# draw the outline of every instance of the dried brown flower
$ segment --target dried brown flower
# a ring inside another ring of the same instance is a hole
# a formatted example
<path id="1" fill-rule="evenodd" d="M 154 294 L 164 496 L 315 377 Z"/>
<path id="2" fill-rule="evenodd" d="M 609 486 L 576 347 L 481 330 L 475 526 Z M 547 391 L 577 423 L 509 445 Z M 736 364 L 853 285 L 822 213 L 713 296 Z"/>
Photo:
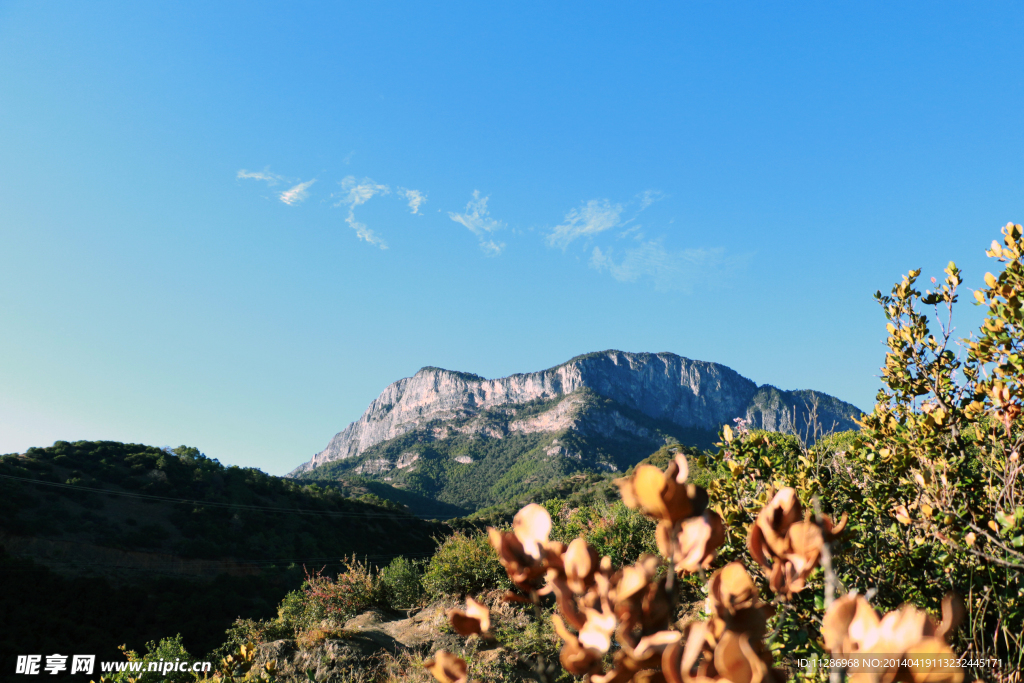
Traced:
<path id="1" fill-rule="evenodd" d="M 702 515 L 684 520 L 679 527 L 673 540 L 672 534 L 674 527 L 662 522 L 656 527 L 656 539 L 660 551 L 667 557 L 673 553 L 676 572 L 695 572 L 702 568 L 709 568 L 717 550 L 724 543 L 725 531 L 721 517 L 715 511 L 705 511 Z"/>
<path id="2" fill-rule="evenodd" d="M 787 597 L 802 590 L 806 585 L 806 579 L 818 564 L 823 544 L 833 539 L 845 529 L 846 519 L 845 514 L 838 525 L 834 525 L 828 515 L 822 515 L 822 526 L 807 518 L 800 520 L 804 514 L 794 489 L 787 487 L 780 490 L 761 511 L 749 531 L 747 545 L 751 556 L 766 570 L 771 590 L 777 594 Z"/>
<path id="3" fill-rule="evenodd" d="M 448 610 L 449 621 L 456 632 L 465 637 L 476 634 L 486 638 L 490 636 L 490 613 L 488 608 L 467 595 L 466 600 L 466 611 L 455 608 Z"/>
<path id="4" fill-rule="evenodd" d="M 565 544 L 547 540 L 551 527 L 551 517 L 541 505 L 529 504 L 517 513 L 513 521 L 513 533 L 504 532 L 488 526 L 489 541 L 496 551 L 500 562 L 505 569 L 511 581 L 521 590 L 528 593 L 537 589 L 539 582 L 551 564 L 561 564 L 561 557 L 565 550 Z"/>
<path id="5" fill-rule="evenodd" d="M 468 677 L 468 671 L 467 662 L 453 654 L 440 649 L 433 658 L 424 662 L 424 667 L 441 683 L 467 683 Z"/>
<path id="6" fill-rule="evenodd" d="M 684 454 L 678 453 L 665 471 L 651 465 L 639 465 L 631 477 L 614 480 L 619 487 L 623 502 L 628 507 L 642 510 L 645 514 L 673 525 L 689 517 L 702 514 L 707 504 L 707 492 L 702 488 L 692 484 L 685 484 L 688 473 L 688 465 Z"/>
<path id="7" fill-rule="evenodd" d="M 945 637 L 955 629 L 963 615 L 963 607 L 958 597 L 948 594 L 943 602 L 943 620 L 938 624 L 923 611 L 908 605 L 880 617 L 863 596 L 847 595 L 835 601 L 824 616 L 822 630 L 826 647 L 833 655 L 846 656 L 858 653 L 887 655 L 886 660 L 897 664 L 882 673 L 853 670 L 850 675 L 850 681 L 912 681 L 916 683 L 961 683 L 964 677 L 963 672 L 949 668 L 943 661 L 956 658 Z"/>

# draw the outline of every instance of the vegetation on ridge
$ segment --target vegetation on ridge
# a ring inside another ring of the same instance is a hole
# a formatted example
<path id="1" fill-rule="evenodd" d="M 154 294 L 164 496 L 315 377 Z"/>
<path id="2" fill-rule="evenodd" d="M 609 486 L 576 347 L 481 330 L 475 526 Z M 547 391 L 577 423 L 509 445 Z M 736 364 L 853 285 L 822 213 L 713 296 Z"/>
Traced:
<path id="1" fill-rule="evenodd" d="M 701 447 L 710 446 L 714 435 L 704 430 L 683 428 L 667 421 L 655 419 L 585 388 L 556 398 L 486 409 L 475 415 L 429 423 L 420 428 L 373 446 L 358 456 L 329 462 L 296 476 L 300 479 L 326 482 L 349 479 L 357 473 L 360 478 L 382 480 L 391 487 L 446 503 L 466 514 L 524 496 L 528 491 L 579 472 L 625 471 L 664 443 L 684 443 Z M 510 424 L 524 421 L 552 410 L 569 401 L 581 428 L 544 432 L 525 433 L 512 430 Z M 591 425 L 616 412 L 650 434 L 644 439 L 633 433 L 615 431 L 612 436 L 602 436 Z M 396 467 L 402 457 L 416 461 L 401 468 Z"/>
<path id="2" fill-rule="evenodd" d="M 25 626 L 1 631 L 0 648 L 3 652 L 61 651 L 73 633 L 76 646 L 114 660 L 121 642 L 139 650 L 146 641 L 171 632 L 181 632 L 188 647 L 204 653 L 221 642 L 224 629 L 237 617 L 266 618 L 283 595 L 303 578 L 303 565 L 339 567 L 341 558 L 356 552 L 382 565 L 398 554 L 414 557 L 429 556 L 444 527 L 417 519 L 389 502 L 383 506 L 346 498 L 340 492 L 321 486 L 270 476 L 252 468 L 226 467 L 189 446 L 168 450 L 136 444 L 77 441 L 0 457 L 0 533 L 7 551 L 0 553 L 0 576 L 4 577 L 0 608 L 5 620 Z M 190 600 L 167 597 L 188 595 Z"/>

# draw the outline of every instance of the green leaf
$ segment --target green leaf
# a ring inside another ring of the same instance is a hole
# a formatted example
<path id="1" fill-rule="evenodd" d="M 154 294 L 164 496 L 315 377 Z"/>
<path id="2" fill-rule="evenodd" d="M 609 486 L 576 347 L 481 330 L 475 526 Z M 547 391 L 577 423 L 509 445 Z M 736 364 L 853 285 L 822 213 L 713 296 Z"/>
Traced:
<path id="1" fill-rule="evenodd" d="M 1015 525 L 1015 519 L 1011 516 L 1002 511 L 998 511 L 995 515 L 996 519 L 1003 528 L 1005 532 L 1005 530 L 1011 528 Z"/>

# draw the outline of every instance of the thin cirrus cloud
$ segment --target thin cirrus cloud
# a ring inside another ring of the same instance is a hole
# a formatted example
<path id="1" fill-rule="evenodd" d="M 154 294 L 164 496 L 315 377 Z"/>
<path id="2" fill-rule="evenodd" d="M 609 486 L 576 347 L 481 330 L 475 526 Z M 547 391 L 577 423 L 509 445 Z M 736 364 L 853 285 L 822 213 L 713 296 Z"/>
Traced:
<path id="1" fill-rule="evenodd" d="M 482 250 L 489 256 L 497 256 L 503 251 L 506 245 L 502 242 L 497 242 L 490 236 L 505 227 L 504 223 L 491 217 L 487 208 L 488 196 L 481 197 L 478 190 L 473 190 L 472 199 L 468 202 L 464 213 L 449 212 L 449 217 L 454 221 L 461 224 L 477 236 Z"/>
<path id="2" fill-rule="evenodd" d="M 375 196 L 386 196 L 393 192 L 388 185 L 378 183 L 369 178 L 358 179 L 352 174 L 339 181 L 340 191 L 330 194 L 335 207 L 347 207 L 346 223 L 355 231 L 358 238 L 382 249 L 387 249 L 388 245 L 382 237 L 356 218 L 356 208 L 366 203 Z M 310 187 L 317 182 L 316 178 L 303 182 L 298 182 L 294 179 L 288 179 L 265 168 L 263 171 L 251 171 L 244 169 L 237 171 L 236 178 L 266 182 L 269 187 L 283 182 L 296 183 L 287 189 L 275 193 L 276 198 L 289 206 L 293 206 L 303 202 L 310 196 Z M 406 202 L 412 214 L 422 215 L 420 208 L 427 200 L 427 193 L 419 190 L 400 187 L 394 193 Z"/>
<path id="3" fill-rule="evenodd" d="M 640 212 L 646 209 L 656 202 L 662 200 L 667 196 L 664 193 L 658 190 L 648 189 L 636 196 L 640 204 Z"/>
<path id="4" fill-rule="evenodd" d="M 699 284 L 720 279 L 725 275 L 746 263 L 750 255 L 731 255 L 721 248 L 691 248 L 673 250 L 666 247 L 663 238 L 647 239 L 639 224 L 628 227 L 645 209 L 666 197 L 661 191 L 648 190 L 635 196 L 634 200 L 625 205 L 614 203 L 607 199 L 592 199 L 567 213 L 562 223 L 552 228 L 545 238 L 549 246 L 565 250 L 577 239 L 593 240 L 616 228 L 616 239 L 631 237 L 632 246 L 624 248 L 594 245 L 588 264 L 598 272 L 607 273 L 619 282 L 632 283 L 644 280 L 649 281 L 657 291 L 679 291 L 690 294 Z M 634 207 L 630 218 L 623 218 L 628 207 Z"/>
<path id="5" fill-rule="evenodd" d="M 603 250 L 596 245 L 593 249 L 589 265 L 599 272 L 607 272 L 617 281 L 631 283 L 644 279 L 651 281 L 657 291 L 680 291 L 690 294 L 698 283 L 721 278 L 723 273 L 743 264 L 747 260 L 746 256 L 728 257 L 723 248 L 691 248 L 674 251 L 667 249 L 660 240 L 643 241 L 639 246 L 625 249 L 621 258 L 615 260 L 615 250 L 611 248 Z"/>
<path id="6" fill-rule="evenodd" d="M 576 239 L 584 237 L 591 237 L 607 230 L 624 224 L 621 218 L 624 207 L 620 204 L 612 204 L 608 199 L 595 199 L 585 202 L 581 207 L 569 211 L 560 225 L 555 226 L 546 238 L 548 245 L 564 250 Z"/>
<path id="7" fill-rule="evenodd" d="M 387 249 L 388 247 L 385 241 L 363 223 L 356 220 L 355 215 L 355 208 L 364 204 L 377 195 L 386 195 L 390 194 L 390 188 L 386 185 L 376 183 L 367 177 L 360 181 L 353 176 L 348 176 L 339 182 L 342 191 L 334 196 L 341 196 L 334 206 L 348 206 L 348 214 L 345 220 L 355 231 L 359 238 L 382 249 Z"/>
<path id="8" fill-rule="evenodd" d="M 314 179 L 303 183 L 300 183 L 279 194 L 279 199 L 284 203 L 288 205 L 294 205 L 303 201 L 309 196 L 308 188 L 317 181 Z"/>
<path id="9" fill-rule="evenodd" d="M 399 188 L 397 192 L 401 196 L 407 200 L 410 211 L 413 214 L 418 214 L 420 206 L 426 202 L 427 198 L 426 194 L 418 190 Z"/>
<path id="10" fill-rule="evenodd" d="M 313 180 L 298 183 L 286 190 L 277 194 L 278 199 L 289 206 L 300 203 L 309 197 L 309 189 L 317 180 Z M 236 175 L 237 179 L 255 180 L 265 182 L 270 186 L 274 186 L 281 182 L 286 182 L 285 178 L 266 169 L 262 171 L 249 171 L 241 168 Z"/>
<path id="11" fill-rule="evenodd" d="M 283 179 L 281 176 L 272 173 L 267 169 L 261 171 L 251 172 L 245 169 L 242 169 L 237 172 L 236 179 L 250 179 L 264 181 L 271 185 L 275 185 Z"/>

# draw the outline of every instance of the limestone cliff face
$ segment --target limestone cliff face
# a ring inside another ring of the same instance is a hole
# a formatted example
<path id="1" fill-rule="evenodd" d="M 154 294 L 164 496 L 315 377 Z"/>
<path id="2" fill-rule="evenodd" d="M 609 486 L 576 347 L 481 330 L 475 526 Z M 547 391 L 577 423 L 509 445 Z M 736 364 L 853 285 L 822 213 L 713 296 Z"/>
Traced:
<path id="1" fill-rule="evenodd" d="M 802 431 L 807 419 L 806 404 L 816 401 L 819 421 L 827 428 L 854 429 L 852 418 L 860 414 L 856 407 L 815 391 L 792 392 L 759 386 L 724 365 L 687 359 L 671 353 L 650 354 L 609 351 L 584 355 L 547 370 L 490 380 L 478 376 L 429 367 L 390 385 L 372 402 L 361 418 L 336 435 L 324 450 L 291 473 L 295 475 L 331 461 L 355 457 L 372 446 L 434 423 L 473 417 L 482 410 L 540 400 L 551 400 L 584 388 L 655 419 L 668 421 L 681 427 L 714 430 L 740 416 L 756 426 L 779 431 Z M 575 418 L 569 405 L 556 414 L 538 416 L 517 429 L 548 431 L 545 420 L 560 423 Z"/>

